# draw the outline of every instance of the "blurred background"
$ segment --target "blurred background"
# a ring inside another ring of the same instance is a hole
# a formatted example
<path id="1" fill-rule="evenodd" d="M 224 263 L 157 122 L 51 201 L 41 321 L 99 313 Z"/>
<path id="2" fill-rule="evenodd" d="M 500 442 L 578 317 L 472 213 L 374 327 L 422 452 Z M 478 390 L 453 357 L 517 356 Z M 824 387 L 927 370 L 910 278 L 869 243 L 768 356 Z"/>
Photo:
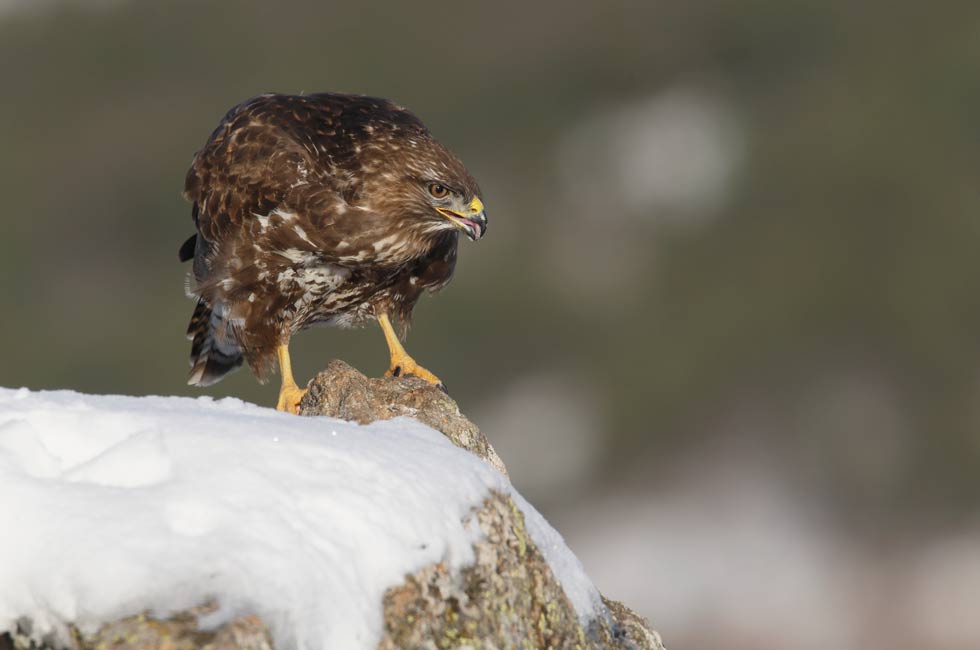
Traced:
<path id="1" fill-rule="evenodd" d="M 415 111 L 480 179 L 492 225 L 480 244 L 462 243 L 456 279 L 441 295 L 420 302 L 407 349 L 448 383 L 453 395 L 496 445 L 518 487 L 560 529 L 602 591 L 648 616 L 671 648 L 980 648 L 980 183 L 980 4 L 759 0 L 440 3 L 0 0 L 0 173 L 3 207 L 0 223 L 0 385 L 101 392 L 228 396 L 274 405 L 277 381 L 262 387 L 244 370 L 204 393 L 185 386 L 189 345 L 183 334 L 192 309 L 176 249 L 193 230 L 181 183 L 192 156 L 230 106 L 261 92 L 350 91 L 389 97 Z M 380 331 L 312 330 L 295 340 L 294 364 L 302 382 L 336 356 L 375 376 L 388 366 Z"/>

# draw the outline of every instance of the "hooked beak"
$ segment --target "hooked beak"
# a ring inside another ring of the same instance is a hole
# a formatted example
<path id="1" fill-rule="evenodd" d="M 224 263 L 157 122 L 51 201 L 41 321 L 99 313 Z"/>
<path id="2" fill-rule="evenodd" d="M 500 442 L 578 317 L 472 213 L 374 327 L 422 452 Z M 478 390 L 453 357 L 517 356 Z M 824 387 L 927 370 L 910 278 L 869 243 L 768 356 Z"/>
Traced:
<path id="1" fill-rule="evenodd" d="M 473 241 L 480 239 L 485 233 L 487 229 L 487 219 L 484 207 L 482 201 L 478 198 L 474 198 L 469 205 L 468 211 L 463 213 L 436 206 L 435 208 L 440 214 L 449 219 Z"/>

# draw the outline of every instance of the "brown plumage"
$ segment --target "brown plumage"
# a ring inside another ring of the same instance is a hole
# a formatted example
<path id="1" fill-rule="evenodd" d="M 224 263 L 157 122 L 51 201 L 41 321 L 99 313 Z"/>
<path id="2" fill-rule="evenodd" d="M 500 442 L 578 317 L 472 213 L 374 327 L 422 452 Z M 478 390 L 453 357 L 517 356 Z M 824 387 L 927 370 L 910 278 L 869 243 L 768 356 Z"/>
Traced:
<path id="1" fill-rule="evenodd" d="M 455 155 L 435 140 L 417 116 L 387 100 L 344 94 L 326 93 L 300 96 L 260 95 L 230 110 L 195 157 L 186 178 L 185 197 L 193 203 L 192 213 L 197 231 L 180 249 L 181 261 L 192 259 L 198 302 L 187 332 L 192 341 L 190 384 L 210 385 L 246 361 L 261 380 L 276 352 L 294 333 L 318 323 L 349 327 L 390 314 L 403 337 L 418 298 L 424 290 L 435 291 L 448 284 L 454 272 L 459 231 L 476 240 L 485 233 L 486 221 L 478 185 Z M 396 351 L 392 348 L 394 375 Z"/>

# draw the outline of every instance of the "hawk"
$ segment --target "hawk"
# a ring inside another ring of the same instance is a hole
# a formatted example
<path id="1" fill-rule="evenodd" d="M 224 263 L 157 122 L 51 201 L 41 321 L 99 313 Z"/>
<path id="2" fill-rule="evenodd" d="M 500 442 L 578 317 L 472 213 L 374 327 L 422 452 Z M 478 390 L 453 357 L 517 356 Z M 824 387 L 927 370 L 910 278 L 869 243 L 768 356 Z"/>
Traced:
<path id="1" fill-rule="evenodd" d="M 387 375 L 413 375 L 445 389 L 439 379 L 409 356 L 402 345 L 414 306 L 423 292 L 441 290 L 453 276 L 460 232 L 475 241 L 486 233 L 487 219 L 478 185 L 457 157 L 435 139 L 415 114 L 387 100 L 350 94 L 325 93 L 306 95 L 265 94 L 231 108 L 194 158 L 186 177 L 184 197 L 191 202 L 196 232 L 180 247 L 180 261 L 192 260 L 197 303 L 186 334 L 191 341 L 189 385 L 211 386 L 245 361 L 261 381 L 277 358 L 282 381 L 276 408 L 295 413 L 305 390 L 298 387 L 292 374 L 288 346 L 293 334 L 316 324 L 350 327 L 377 320 L 391 352 Z"/>

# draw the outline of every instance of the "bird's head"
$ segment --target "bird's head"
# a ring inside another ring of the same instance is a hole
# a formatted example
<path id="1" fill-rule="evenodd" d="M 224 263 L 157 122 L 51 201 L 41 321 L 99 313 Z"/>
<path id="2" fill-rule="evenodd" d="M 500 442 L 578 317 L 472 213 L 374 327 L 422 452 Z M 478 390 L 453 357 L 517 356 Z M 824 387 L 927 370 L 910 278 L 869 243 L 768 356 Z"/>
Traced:
<path id="1" fill-rule="evenodd" d="M 443 229 L 456 228 L 460 230 L 472 241 L 480 239 L 485 233 L 487 229 L 487 218 L 483 202 L 472 190 L 468 191 L 460 186 L 450 186 L 447 181 L 433 180 L 428 180 L 424 183 L 425 199 L 433 212 L 446 221 L 436 223 Z"/>
<path id="2" fill-rule="evenodd" d="M 359 122 L 354 129 L 358 153 L 352 173 L 360 182 L 362 204 L 410 223 L 416 232 L 426 234 L 461 231 L 471 240 L 480 239 L 487 231 L 487 217 L 478 184 L 462 163 L 450 150 L 435 139 L 418 118 L 406 110 L 383 100 L 363 100 L 381 103 L 372 111 L 358 112 L 354 118 Z"/>

